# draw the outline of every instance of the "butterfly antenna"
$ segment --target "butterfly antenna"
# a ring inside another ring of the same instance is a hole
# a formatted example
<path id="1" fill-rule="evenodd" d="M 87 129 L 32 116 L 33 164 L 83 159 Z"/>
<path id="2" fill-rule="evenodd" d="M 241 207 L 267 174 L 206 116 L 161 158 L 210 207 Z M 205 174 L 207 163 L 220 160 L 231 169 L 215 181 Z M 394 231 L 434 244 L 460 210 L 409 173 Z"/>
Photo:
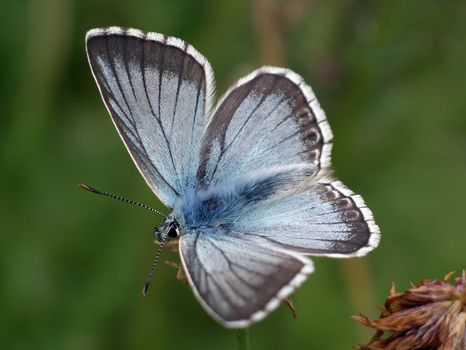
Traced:
<path id="1" fill-rule="evenodd" d="M 138 206 L 156 213 L 166 218 L 168 216 L 159 211 L 153 208 L 141 203 L 121 197 L 120 196 L 101 191 L 87 185 L 83 184 L 79 184 L 80 188 L 89 192 L 101 195 L 115 199 L 116 199 L 120 201 Z"/>
<path id="2" fill-rule="evenodd" d="M 142 296 L 145 297 L 150 286 L 152 280 L 155 273 L 158 262 L 163 248 L 168 236 L 168 234 L 166 234 L 162 239 L 160 243 L 160 245 L 155 255 L 153 260 L 151 269 L 147 277 L 142 290 Z"/>

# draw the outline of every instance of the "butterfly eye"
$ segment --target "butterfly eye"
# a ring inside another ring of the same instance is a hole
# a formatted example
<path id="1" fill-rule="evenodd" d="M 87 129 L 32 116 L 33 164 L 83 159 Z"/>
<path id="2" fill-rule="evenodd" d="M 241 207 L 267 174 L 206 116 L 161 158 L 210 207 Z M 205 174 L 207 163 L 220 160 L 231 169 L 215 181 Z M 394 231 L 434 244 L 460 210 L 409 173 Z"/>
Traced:
<path id="1" fill-rule="evenodd" d="M 172 225 L 167 235 L 168 235 L 169 238 L 177 238 L 179 236 L 177 227 L 174 225 Z"/>

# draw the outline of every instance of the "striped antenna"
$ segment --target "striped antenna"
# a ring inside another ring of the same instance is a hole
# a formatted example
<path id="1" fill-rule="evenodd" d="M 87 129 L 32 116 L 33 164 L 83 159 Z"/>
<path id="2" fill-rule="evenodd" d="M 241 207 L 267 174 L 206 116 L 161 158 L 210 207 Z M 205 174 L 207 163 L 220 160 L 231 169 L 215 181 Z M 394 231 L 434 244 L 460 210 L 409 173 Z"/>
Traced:
<path id="1" fill-rule="evenodd" d="M 115 199 L 116 199 L 120 201 L 138 206 L 156 213 L 166 218 L 168 216 L 159 211 L 153 208 L 141 203 L 121 197 L 120 196 L 101 191 L 87 185 L 83 184 L 79 184 L 80 188 L 89 192 L 101 195 Z"/>
<path id="2" fill-rule="evenodd" d="M 154 257 L 150 272 L 149 271 L 148 277 L 147 277 L 142 290 L 142 296 L 145 297 L 149 288 L 151 282 L 155 273 L 158 262 L 163 248 L 169 234 L 165 234 L 161 241 L 159 248 L 156 253 Z"/>

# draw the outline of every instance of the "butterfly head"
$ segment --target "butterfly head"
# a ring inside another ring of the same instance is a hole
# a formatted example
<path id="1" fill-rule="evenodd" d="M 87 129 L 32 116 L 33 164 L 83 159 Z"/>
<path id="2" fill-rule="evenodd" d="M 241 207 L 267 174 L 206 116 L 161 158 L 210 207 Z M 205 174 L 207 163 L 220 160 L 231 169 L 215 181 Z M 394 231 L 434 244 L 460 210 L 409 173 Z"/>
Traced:
<path id="1" fill-rule="evenodd" d="M 174 241 L 178 240 L 180 235 L 179 226 L 177 222 L 172 215 L 169 215 L 162 224 L 159 228 L 154 231 L 154 240 L 159 243 L 163 242 L 167 242 Z"/>

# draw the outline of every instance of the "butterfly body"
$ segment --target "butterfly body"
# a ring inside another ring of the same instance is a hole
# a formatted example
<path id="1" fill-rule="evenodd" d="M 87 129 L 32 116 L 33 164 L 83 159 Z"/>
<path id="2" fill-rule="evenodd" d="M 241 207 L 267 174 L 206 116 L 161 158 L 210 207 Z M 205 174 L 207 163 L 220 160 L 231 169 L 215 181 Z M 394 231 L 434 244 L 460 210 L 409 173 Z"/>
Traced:
<path id="1" fill-rule="evenodd" d="M 218 228 L 228 225 L 232 225 L 248 211 L 258 204 L 262 205 L 266 202 L 286 195 L 302 186 L 306 186 L 302 182 L 308 181 L 311 174 L 316 171 L 314 167 L 303 164 L 290 166 L 272 167 L 262 171 L 256 171 L 237 178 L 231 182 L 193 191 L 175 205 L 174 216 L 182 229 L 190 230 L 200 228 Z"/>
<path id="2" fill-rule="evenodd" d="M 226 327 L 245 327 L 263 318 L 307 278 L 313 270 L 312 262 L 304 255 L 320 255 L 341 258 L 363 256 L 378 245 L 380 234 L 371 212 L 361 198 L 331 176 L 330 154 L 333 136 L 325 116 L 312 90 L 299 75 L 287 69 L 274 67 L 263 67 L 241 79 L 230 88 L 213 110 L 212 103 L 214 88 L 213 74 L 209 62 L 191 46 L 179 39 L 132 29 L 111 27 L 89 31 L 86 38 L 87 51 L 90 65 L 105 104 L 116 127 L 135 164 L 154 193 L 173 212 L 154 235 L 157 241 L 179 239 L 179 251 L 183 269 L 196 297 L 211 316 Z"/>

